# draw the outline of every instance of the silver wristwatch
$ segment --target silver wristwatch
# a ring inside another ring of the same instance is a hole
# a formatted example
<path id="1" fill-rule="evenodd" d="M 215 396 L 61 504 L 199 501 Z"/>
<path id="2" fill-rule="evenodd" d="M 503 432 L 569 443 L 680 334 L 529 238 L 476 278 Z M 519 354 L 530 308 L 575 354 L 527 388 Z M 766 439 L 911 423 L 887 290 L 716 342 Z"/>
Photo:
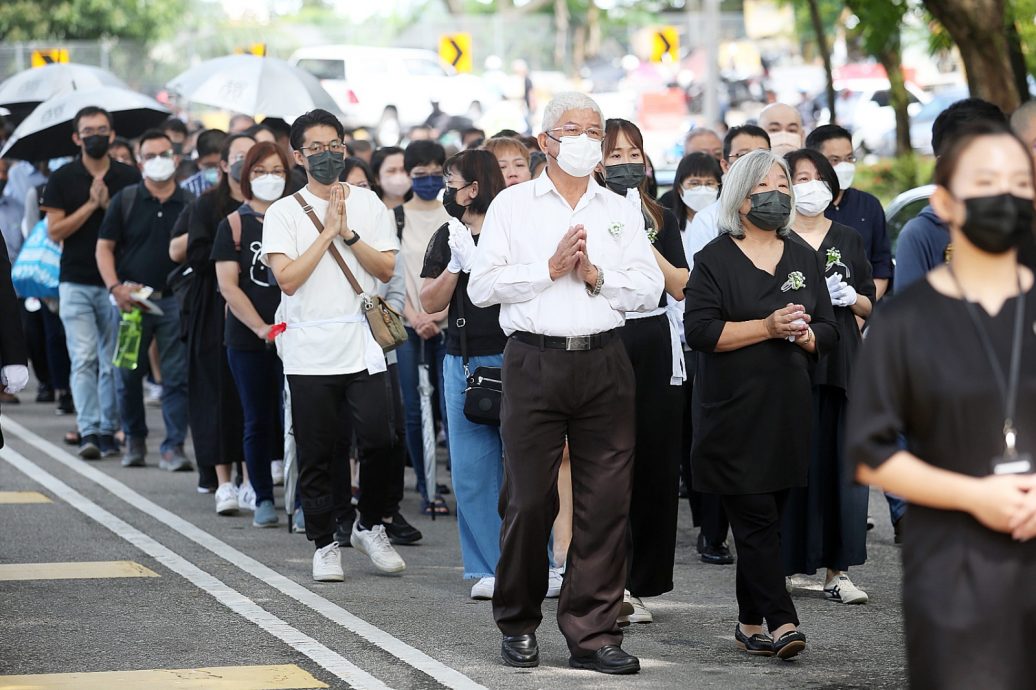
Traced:
<path id="1" fill-rule="evenodd" d="M 604 283 L 604 276 L 603 269 L 595 265 L 598 272 L 598 277 L 595 284 L 592 288 L 588 286 L 585 288 L 590 296 L 598 296 L 600 293 Z"/>

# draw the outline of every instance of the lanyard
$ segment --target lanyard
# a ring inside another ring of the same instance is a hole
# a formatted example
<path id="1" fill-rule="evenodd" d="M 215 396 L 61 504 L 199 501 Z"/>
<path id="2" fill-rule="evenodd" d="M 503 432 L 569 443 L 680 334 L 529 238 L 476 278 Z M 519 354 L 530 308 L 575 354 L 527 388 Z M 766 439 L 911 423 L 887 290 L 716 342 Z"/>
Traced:
<path id="1" fill-rule="evenodd" d="M 1018 298 L 1016 304 L 1009 375 L 1006 381 L 1001 365 L 989 336 L 981 321 L 977 307 L 968 298 L 954 272 L 950 263 L 949 272 L 964 300 L 965 307 L 976 330 L 986 355 L 992 367 L 997 384 L 1004 402 L 1005 418 L 1003 430 L 1005 440 L 1006 456 L 1011 457 L 1016 455 L 1016 431 L 1013 421 L 1015 412 L 1018 384 L 1019 386 L 1025 299 L 1025 295 L 1022 289 L 1020 277 L 1018 275 Z"/>

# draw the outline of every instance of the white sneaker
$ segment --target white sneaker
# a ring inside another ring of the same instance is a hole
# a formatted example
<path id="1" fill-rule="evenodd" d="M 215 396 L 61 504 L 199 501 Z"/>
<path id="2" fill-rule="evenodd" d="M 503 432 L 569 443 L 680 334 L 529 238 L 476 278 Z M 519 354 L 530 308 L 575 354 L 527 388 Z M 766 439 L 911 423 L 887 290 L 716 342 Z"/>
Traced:
<path id="1" fill-rule="evenodd" d="M 159 407 L 162 403 L 162 385 L 145 380 L 144 383 L 144 391 L 145 405 L 153 407 Z"/>
<path id="2" fill-rule="evenodd" d="M 284 460 L 275 460 L 271 462 L 271 473 L 273 485 L 280 486 L 284 483 Z"/>
<path id="3" fill-rule="evenodd" d="M 220 484 L 215 493 L 216 512 L 220 515 L 231 515 L 236 514 L 239 508 L 239 500 L 237 487 L 231 482 Z"/>
<path id="4" fill-rule="evenodd" d="M 331 544 L 316 550 L 313 557 L 312 572 L 314 580 L 320 582 L 339 582 L 344 581 L 344 572 L 341 563 L 339 542 L 332 542 Z"/>
<path id="5" fill-rule="evenodd" d="M 383 525 L 377 525 L 368 530 L 359 530 L 359 520 L 353 526 L 350 541 L 351 545 L 361 553 L 368 556 L 375 567 L 385 573 L 398 573 L 404 571 L 407 565 L 392 546 Z"/>
<path id="6" fill-rule="evenodd" d="M 240 487 L 237 494 L 238 506 L 241 510 L 245 510 L 254 512 L 256 507 L 256 495 L 253 489 L 249 483 L 243 483 Z"/>
<path id="7" fill-rule="evenodd" d="M 495 588 L 495 577 L 483 577 L 474 584 L 471 590 L 470 598 L 477 600 L 491 600 L 493 596 Z"/>
<path id="8" fill-rule="evenodd" d="M 847 574 L 843 573 L 824 585 L 824 592 L 828 599 L 845 604 L 864 604 L 868 602 L 869 598 L 865 592 L 854 585 Z"/>
<path id="9" fill-rule="evenodd" d="M 551 567 L 548 572 L 548 587 L 546 595 L 546 598 L 559 598 L 563 582 L 563 568 Z"/>
<path id="10" fill-rule="evenodd" d="M 617 619 L 617 624 L 621 627 L 629 626 L 631 622 L 631 617 L 635 611 L 632 601 L 632 597 L 629 590 L 624 590 L 624 596 L 622 606 L 621 604 L 619 615 Z"/>
<path id="11" fill-rule="evenodd" d="M 653 622 L 653 616 L 639 597 L 630 596 L 630 602 L 633 608 L 633 612 L 628 618 L 630 623 L 637 624 L 645 624 Z"/>

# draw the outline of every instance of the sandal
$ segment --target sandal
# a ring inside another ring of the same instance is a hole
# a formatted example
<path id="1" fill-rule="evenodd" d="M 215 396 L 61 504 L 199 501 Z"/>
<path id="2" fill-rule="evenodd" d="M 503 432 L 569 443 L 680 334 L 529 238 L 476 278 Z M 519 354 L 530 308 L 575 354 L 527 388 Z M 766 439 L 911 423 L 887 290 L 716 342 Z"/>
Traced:
<path id="1" fill-rule="evenodd" d="M 66 445 L 77 446 L 81 443 L 81 437 L 78 431 L 71 431 L 65 433 L 63 437 L 63 441 Z"/>
<path id="2" fill-rule="evenodd" d="M 441 496 L 436 496 L 433 502 L 423 501 L 421 513 L 426 516 L 432 516 L 433 514 L 437 516 L 449 516 L 451 513 L 449 507 Z"/>

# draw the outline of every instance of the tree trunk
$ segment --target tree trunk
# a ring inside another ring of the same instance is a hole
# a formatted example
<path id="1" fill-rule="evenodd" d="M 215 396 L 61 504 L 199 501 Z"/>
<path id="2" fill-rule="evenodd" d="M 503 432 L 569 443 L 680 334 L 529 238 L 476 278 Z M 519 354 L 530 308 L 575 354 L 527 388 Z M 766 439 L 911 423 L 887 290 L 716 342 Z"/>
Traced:
<path id="1" fill-rule="evenodd" d="M 902 59 L 901 42 L 898 35 L 894 38 L 890 37 L 887 50 L 877 57 L 887 73 L 890 85 L 890 101 L 895 113 L 896 125 L 896 156 L 911 155 L 913 151 L 910 137 L 909 94 L 905 87 L 905 81 L 901 69 Z"/>
<path id="2" fill-rule="evenodd" d="M 1013 72 L 1014 82 L 1022 103 L 1028 99 L 1029 88 L 1028 83 L 1028 70 L 1013 6 L 1005 9 L 1005 23 L 1004 32 L 1008 47 L 1009 54 Z"/>
<path id="3" fill-rule="evenodd" d="M 602 41 L 602 34 L 600 16 L 600 9 L 597 5 L 595 0 L 590 0 L 587 15 L 587 20 L 588 34 L 585 49 L 585 53 L 587 57 L 597 57 L 600 53 Z"/>
<path id="4" fill-rule="evenodd" d="M 835 107 L 836 99 L 834 85 L 830 46 L 827 40 L 819 9 L 818 0 L 808 0 L 810 14 L 818 48 L 824 68 L 826 80 L 826 91 L 831 124 L 837 124 L 837 117 Z"/>
<path id="5" fill-rule="evenodd" d="M 1021 95 L 1016 85 L 1007 38 L 1004 31 L 1004 0 L 924 0 L 924 4 L 949 33 L 960 51 L 972 96 L 982 98 L 999 106 L 1006 114 L 1019 107 Z"/>
<path id="6" fill-rule="evenodd" d="M 567 4 L 567 0 L 555 0 L 554 4 L 555 26 L 555 39 L 554 56 L 556 67 L 563 70 L 567 67 L 567 43 L 569 28 L 569 13 Z"/>

